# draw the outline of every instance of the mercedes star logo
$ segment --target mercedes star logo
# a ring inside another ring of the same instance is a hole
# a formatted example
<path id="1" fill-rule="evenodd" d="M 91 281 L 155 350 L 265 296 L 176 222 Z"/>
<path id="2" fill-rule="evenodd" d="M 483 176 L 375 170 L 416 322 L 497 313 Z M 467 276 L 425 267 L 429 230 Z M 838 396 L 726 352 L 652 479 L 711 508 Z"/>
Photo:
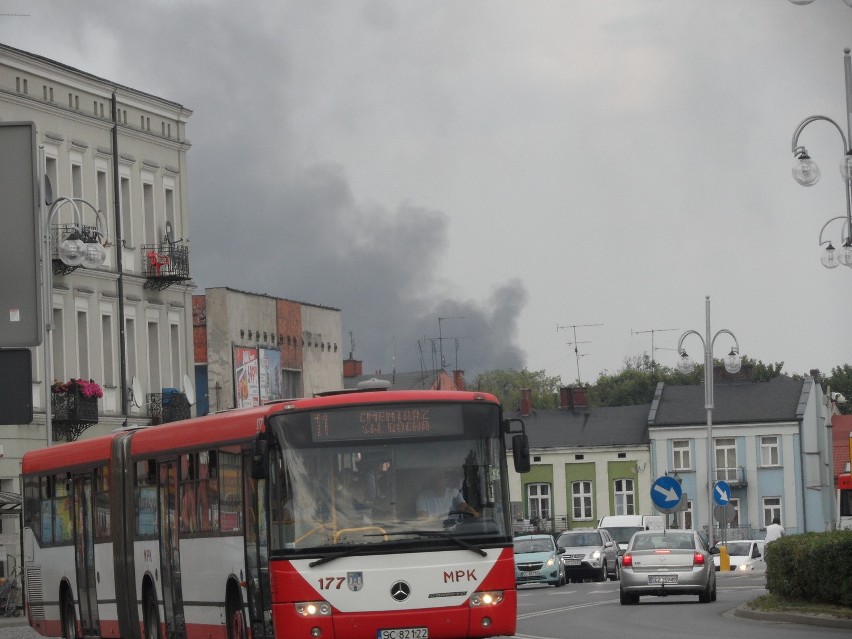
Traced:
<path id="1" fill-rule="evenodd" d="M 398 602 L 403 602 L 410 596 L 411 588 L 409 584 L 404 581 L 396 581 L 391 587 L 390 594 L 393 599 Z"/>

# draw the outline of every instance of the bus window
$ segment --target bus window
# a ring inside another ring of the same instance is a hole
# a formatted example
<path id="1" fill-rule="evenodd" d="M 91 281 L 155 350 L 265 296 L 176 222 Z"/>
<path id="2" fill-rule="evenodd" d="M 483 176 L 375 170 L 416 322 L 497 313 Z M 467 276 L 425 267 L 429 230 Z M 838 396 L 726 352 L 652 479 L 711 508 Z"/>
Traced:
<path id="1" fill-rule="evenodd" d="M 39 490 L 39 478 L 35 477 L 27 477 L 24 481 L 24 500 L 23 504 L 24 512 L 24 526 L 30 528 L 36 537 L 41 542 L 41 536 L 42 532 L 41 527 Z"/>
<path id="2" fill-rule="evenodd" d="M 195 533 L 198 529 L 197 523 L 198 519 L 196 495 L 197 461 L 195 453 L 187 453 L 180 456 L 180 484 L 179 488 L 181 509 L 180 516 L 180 533 Z"/>
<path id="3" fill-rule="evenodd" d="M 218 511 L 218 487 L 217 450 L 203 451 L 198 454 L 198 482 L 197 489 L 200 531 L 215 531 L 219 530 Z"/>
<path id="4" fill-rule="evenodd" d="M 144 460 L 136 463 L 136 535 L 141 538 L 148 537 L 155 537 L 158 533 L 158 524 L 157 511 L 158 501 L 157 497 L 156 464 L 155 460 Z"/>
<path id="5" fill-rule="evenodd" d="M 104 466 L 95 469 L 94 478 L 94 496 L 95 528 L 94 532 L 96 540 L 107 540 L 110 536 L 110 508 L 109 485 L 109 468 Z"/>
<path id="6" fill-rule="evenodd" d="M 49 545 L 53 543 L 53 508 L 51 484 L 52 477 L 41 477 L 39 494 L 41 514 L 41 532 L 40 536 L 42 541 L 45 545 Z"/>
<path id="7" fill-rule="evenodd" d="M 54 542 L 58 544 L 71 543 L 73 534 L 73 519 L 72 515 L 73 503 L 70 494 L 70 487 L 71 483 L 70 474 L 64 474 L 56 475 L 54 479 L 55 498 L 54 499 Z"/>
<path id="8" fill-rule="evenodd" d="M 221 532 L 238 532 L 242 530 L 242 487 L 240 454 L 238 448 L 219 451 L 219 466 L 218 471 L 219 475 L 221 504 L 220 508 L 221 526 Z"/>

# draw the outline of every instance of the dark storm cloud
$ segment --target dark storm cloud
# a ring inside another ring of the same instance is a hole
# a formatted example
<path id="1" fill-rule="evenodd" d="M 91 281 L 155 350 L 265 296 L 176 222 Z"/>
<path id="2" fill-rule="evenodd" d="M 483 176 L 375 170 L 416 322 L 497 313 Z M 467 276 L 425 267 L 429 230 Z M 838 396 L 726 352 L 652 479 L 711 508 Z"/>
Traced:
<path id="1" fill-rule="evenodd" d="M 473 372 L 490 368 L 523 366 L 524 354 L 516 344 L 519 315 L 528 297 L 521 282 L 504 283 L 483 302 L 454 299 L 452 294 L 436 292 L 444 286 L 438 275 L 451 224 L 446 214 L 405 202 L 392 211 L 379 206 L 361 207 L 356 202 L 340 165 L 318 165 L 304 168 L 290 180 L 276 185 L 245 183 L 235 192 L 222 175 L 223 190 L 195 197 L 204 201 L 192 219 L 193 269 L 200 286 L 228 286 L 338 308 L 343 311 L 345 354 L 349 351 L 349 330 L 356 342 L 355 357 L 364 361 L 365 370 L 391 370 L 395 360 L 397 370 L 414 370 L 435 365 L 431 348 L 439 334 L 438 317 L 462 317 L 442 329 L 444 357 L 448 367 L 458 366 Z M 234 214 L 222 216 L 223 207 Z"/>

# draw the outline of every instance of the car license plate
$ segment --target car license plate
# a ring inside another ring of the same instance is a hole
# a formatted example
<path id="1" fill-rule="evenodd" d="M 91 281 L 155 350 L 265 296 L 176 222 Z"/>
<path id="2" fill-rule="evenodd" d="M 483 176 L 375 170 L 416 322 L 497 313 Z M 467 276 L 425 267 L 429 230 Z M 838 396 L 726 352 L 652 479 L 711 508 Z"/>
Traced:
<path id="1" fill-rule="evenodd" d="M 521 578 L 536 578 L 540 576 L 540 572 L 538 571 L 525 571 L 520 574 Z"/>
<path id="2" fill-rule="evenodd" d="M 429 635 L 427 627 L 413 627 L 411 628 L 381 629 L 377 630 L 377 639 L 428 639 Z"/>
<path id="3" fill-rule="evenodd" d="M 566 560 L 565 565 L 572 566 L 578 566 L 582 563 L 581 562 L 580 560 Z"/>
<path id="4" fill-rule="evenodd" d="M 678 579 L 677 575 L 652 575 L 648 577 L 649 584 L 678 584 Z"/>

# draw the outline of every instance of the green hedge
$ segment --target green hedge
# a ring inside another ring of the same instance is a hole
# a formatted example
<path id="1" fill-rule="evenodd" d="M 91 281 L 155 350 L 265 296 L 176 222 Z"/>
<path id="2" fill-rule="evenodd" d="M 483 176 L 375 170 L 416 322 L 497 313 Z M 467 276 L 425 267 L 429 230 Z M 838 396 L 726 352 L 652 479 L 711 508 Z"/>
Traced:
<path id="1" fill-rule="evenodd" d="M 765 550 L 766 572 L 766 586 L 769 592 L 781 598 L 842 605 L 852 607 L 852 530 L 786 536 L 767 545 Z"/>

